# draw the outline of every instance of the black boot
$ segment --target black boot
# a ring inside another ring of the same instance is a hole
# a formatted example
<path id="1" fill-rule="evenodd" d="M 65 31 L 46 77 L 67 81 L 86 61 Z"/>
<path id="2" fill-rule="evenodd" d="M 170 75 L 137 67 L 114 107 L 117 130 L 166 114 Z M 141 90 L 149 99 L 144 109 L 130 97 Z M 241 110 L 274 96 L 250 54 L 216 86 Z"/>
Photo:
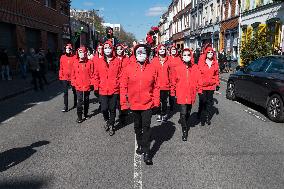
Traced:
<path id="1" fill-rule="evenodd" d="M 183 127 L 182 128 L 182 139 L 183 141 L 187 141 L 188 133 L 187 132 L 187 128 Z"/>
<path id="2" fill-rule="evenodd" d="M 138 155 L 142 155 L 143 154 L 143 150 L 141 145 L 138 145 L 137 150 L 136 148 L 136 152 Z"/>
<path id="3" fill-rule="evenodd" d="M 149 152 L 145 152 L 144 155 L 144 161 L 146 165 L 153 165 L 152 159 Z"/>
<path id="4" fill-rule="evenodd" d="M 78 123 L 82 123 L 83 122 L 82 115 L 79 115 L 78 113 L 78 119 L 75 121 Z"/>
<path id="5" fill-rule="evenodd" d="M 65 107 L 60 111 L 64 112 L 68 112 L 68 108 L 66 107 Z"/>
<path id="6" fill-rule="evenodd" d="M 110 125 L 109 130 L 109 135 L 112 136 L 115 134 L 115 130 L 114 125 Z"/>

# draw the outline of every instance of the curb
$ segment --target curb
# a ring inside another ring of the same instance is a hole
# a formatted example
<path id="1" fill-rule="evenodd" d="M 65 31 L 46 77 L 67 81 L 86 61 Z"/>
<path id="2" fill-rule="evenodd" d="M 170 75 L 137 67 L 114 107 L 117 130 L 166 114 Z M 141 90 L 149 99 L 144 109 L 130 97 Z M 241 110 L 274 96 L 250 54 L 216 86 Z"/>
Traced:
<path id="1" fill-rule="evenodd" d="M 34 89 L 33 88 L 32 86 L 30 87 L 28 87 L 20 91 L 16 92 L 12 94 L 10 94 L 6 96 L 0 98 L 0 102 L 6 100 L 17 96 L 21 94 L 23 94 Z M 50 83 L 51 84 L 58 80 L 57 78 L 53 79 L 52 79 L 49 81 Z"/>

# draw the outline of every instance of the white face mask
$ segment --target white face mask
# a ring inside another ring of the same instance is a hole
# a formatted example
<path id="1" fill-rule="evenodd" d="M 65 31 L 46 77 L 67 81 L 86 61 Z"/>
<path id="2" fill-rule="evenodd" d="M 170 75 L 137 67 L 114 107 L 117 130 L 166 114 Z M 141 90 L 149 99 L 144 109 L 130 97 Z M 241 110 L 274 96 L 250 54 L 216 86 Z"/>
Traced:
<path id="1" fill-rule="evenodd" d="M 66 48 L 66 53 L 69 54 L 71 53 L 71 49 L 70 48 Z"/>
<path id="2" fill-rule="evenodd" d="M 120 56 L 123 54 L 123 50 L 121 49 L 117 49 L 117 55 Z"/>
<path id="3" fill-rule="evenodd" d="M 210 52 L 208 53 L 207 54 L 207 58 L 212 59 L 213 55 L 214 54 Z"/>
<path id="4" fill-rule="evenodd" d="M 80 59 L 84 59 L 85 55 L 83 52 L 79 52 L 79 57 Z"/>
<path id="5" fill-rule="evenodd" d="M 172 51 L 171 49 L 171 54 L 174 55 L 175 55 L 177 51 L 174 49 Z"/>
<path id="6" fill-rule="evenodd" d="M 159 51 L 159 55 L 165 55 L 166 52 L 165 49 L 160 49 Z"/>
<path id="7" fill-rule="evenodd" d="M 187 63 L 189 63 L 191 59 L 191 57 L 189 56 L 183 56 L 183 61 Z"/>
<path id="8" fill-rule="evenodd" d="M 138 62 L 143 63 L 145 62 L 147 58 L 146 49 L 143 47 L 139 47 L 136 51 L 136 58 Z"/>
<path id="9" fill-rule="evenodd" d="M 111 55 L 112 51 L 113 50 L 109 48 L 105 48 L 104 50 L 104 54 L 107 56 Z"/>

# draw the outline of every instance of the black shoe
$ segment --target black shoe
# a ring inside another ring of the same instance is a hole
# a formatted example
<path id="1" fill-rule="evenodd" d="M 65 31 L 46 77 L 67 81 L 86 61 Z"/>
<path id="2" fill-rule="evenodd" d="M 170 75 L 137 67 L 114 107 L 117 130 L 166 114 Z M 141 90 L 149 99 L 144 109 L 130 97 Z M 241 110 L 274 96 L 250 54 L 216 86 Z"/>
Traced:
<path id="1" fill-rule="evenodd" d="M 143 151 L 142 146 L 138 146 L 136 150 L 136 152 L 138 155 L 142 155 L 143 153 Z"/>
<path id="2" fill-rule="evenodd" d="M 66 107 L 62 109 L 61 112 L 68 112 L 68 108 Z"/>
<path id="3" fill-rule="evenodd" d="M 112 136 L 115 134 L 115 130 L 114 125 L 110 125 L 109 130 L 109 135 Z"/>
<path id="4" fill-rule="evenodd" d="M 110 126 L 107 120 L 104 126 L 105 131 L 107 131 L 111 128 L 109 128 Z"/>
<path id="5" fill-rule="evenodd" d="M 74 109 L 77 108 L 77 104 L 73 104 L 75 105 L 70 109 Z"/>
<path id="6" fill-rule="evenodd" d="M 83 119 L 81 118 L 79 118 L 75 121 L 78 123 L 82 123 L 83 121 Z"/>
<path id="7" fill-rule="evenodd" d="M 144 154 L 144 161 L 146 165 L 153 165 L 152 159 L 149 153 L 147 152 L 145 153 Z"/>
<path id="8" fill-rule="evenodd" d="M 84 115 L 84 119 L 87 120 L 91 117 L 88 115 Z"/>
<path id="9" fill-rule="evenodd" d="M 187 141 L 187 138 L 188 134 L 186 129 L 183 129 L 182 134 L 182 141 Z"/>
<path id="10" fill-rule="evenodd" d="M 207 125 L 211 125 L 211 121 L 208 119 L 206 122 Z"/>

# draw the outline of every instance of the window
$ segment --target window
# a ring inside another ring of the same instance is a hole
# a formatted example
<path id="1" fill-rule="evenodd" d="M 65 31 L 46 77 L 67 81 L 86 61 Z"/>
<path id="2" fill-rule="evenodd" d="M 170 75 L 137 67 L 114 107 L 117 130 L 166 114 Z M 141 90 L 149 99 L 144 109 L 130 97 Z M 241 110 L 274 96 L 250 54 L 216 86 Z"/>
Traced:
<path id="1" fill-rule="evenodd" d="M 231 11 L 232 13 L 231 6 L 231 0 L 229 0 L 228 3 L 228 11 L 227 18 L 231 18 Z"/>
<path id="2" fill-rule="evenodd" d="M 265 71 L 269 64 L 269 61 L 268 63 L 267 58 L 262 58 L 258 59 L 254 61 L 250 64 L 249 65 L 246 69 L 246 71 L 251 72 L 261 72 Z"/>
<path id="3" fill-rule="evenodd" d="M 266 70 L 267 73 L 277 73 L 284 74 L 284 58 L 270 58 L 268 62 L 269 62 L 269 65 L 267 69 Z"/>
<path id="4" fill-rule="evenodd" d="M 56 0 L 45 0 L 45 6 L 55 9 L 56 9 Z"/>

